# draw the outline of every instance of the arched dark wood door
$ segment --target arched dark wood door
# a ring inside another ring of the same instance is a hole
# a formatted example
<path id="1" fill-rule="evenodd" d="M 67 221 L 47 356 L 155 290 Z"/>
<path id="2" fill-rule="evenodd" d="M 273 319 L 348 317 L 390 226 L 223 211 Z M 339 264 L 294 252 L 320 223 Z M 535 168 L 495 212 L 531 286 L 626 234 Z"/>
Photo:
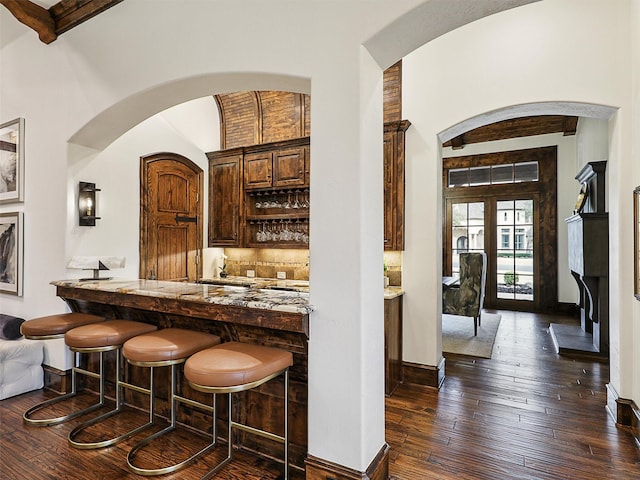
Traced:
<path id="1" fill-rule="evenodd" d="M 202 205 L 201 194 L 203 182 L 203 170 L 190 160 L 180 155 L 171 153 L 160 153 L 141 158 L 140 263 L 140 278 L 180 281 L 194 281 L 201 277 L 202 219 Z"/>

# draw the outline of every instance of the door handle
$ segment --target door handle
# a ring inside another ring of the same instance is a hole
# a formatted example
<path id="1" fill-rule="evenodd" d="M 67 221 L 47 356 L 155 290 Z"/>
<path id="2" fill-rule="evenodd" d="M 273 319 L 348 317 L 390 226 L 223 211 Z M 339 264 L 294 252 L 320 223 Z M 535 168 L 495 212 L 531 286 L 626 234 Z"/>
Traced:
<path id="1" fill-rule="evenodd" d="M 197 223 L 197 216 L 193 217 L 183 216 L 176 215 L 175 217 L 175 221 L 176 223 L 183 222 Z"/>

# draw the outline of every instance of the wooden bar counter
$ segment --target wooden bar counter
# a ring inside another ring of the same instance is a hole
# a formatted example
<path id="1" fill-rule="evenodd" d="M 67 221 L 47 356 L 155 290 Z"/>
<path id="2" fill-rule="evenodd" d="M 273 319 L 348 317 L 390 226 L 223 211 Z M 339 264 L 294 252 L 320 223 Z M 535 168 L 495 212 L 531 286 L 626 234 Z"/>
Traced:
<path id="1" fill-rule="evenodd" d="M 313 309 L 308 303 L 308 293 L 243 287 L 228 285 L 214 285 L 148 280 L 109 280 L 93 281 L 64 280 L 51 282 L 56 286 L 56 292 L 68 305 L 72 311 L 97 314 L 109 319 L 128 319 L 150 323 L 162 328 L 174 327 L 191 329 L 213 333 L 220 336 L 224 341 L 237 341 L 261 344 L 291 351 L 294 357 L 294 364 L 290 370 L 290 453 L 293 466 L 303 469 L 307 451 L 307 392 L 309 315 Z M 251 391 L 240 394 L 239 420 L 283 434 L 282 416 L 283 400 L 282 379 L 277 379 Z M 246 435 L 242 440 L 243 448 L 271 453 L 275 458 L 282 458 L 282 446 L 257 437 Z M 210 419 L 196 409 L 183 406 L 178 420 L 203 431 L 211 431 Z M 157 403 L 160 415 L 168 413 L 169 373 L 167 369 L 159 369 Z M 127 381 L 148 386 L 148 370 L 127 365 L 124 370 Z M 179 383 L 184 395 L 209 403 L 212 397 L 191 390 L 180 376 Z M 126 392 L 126 402 L 146 409 L 146 399 L 138 393 Z M 225 398 L 218 398 L 220 423 L 226 418 L 227 413 Z M 107 358 L 108 377 L 113 378 L 114 358 Z M 218 432 L 225 431 L 221 423 Z"/>

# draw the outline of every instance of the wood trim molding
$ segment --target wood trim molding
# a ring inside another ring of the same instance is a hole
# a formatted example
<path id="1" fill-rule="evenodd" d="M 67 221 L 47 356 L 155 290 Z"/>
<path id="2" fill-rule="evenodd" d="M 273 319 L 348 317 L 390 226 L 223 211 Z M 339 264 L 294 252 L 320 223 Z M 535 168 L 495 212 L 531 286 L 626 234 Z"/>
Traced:
<path id="1" fill-rule="evenodd" d="M 0 0 L 0 4 L 4 5 L 17 20 L 36 31 L 42 43 L 49 44 L 56 40 L 58 36 L 123 1 L 124 0 L 62 0 L 47 10 L 31 1 L 27 0 Z"/>
<path id="2" fill-rule="evenodd" d="M 606 384 L 607 398 L 606 410 L 614 421 L 617 427 L 628 428 L 633 436 L 637 446 L 640 447 L 640 409 L 633 400 L 621 398 L 615 389 L 611 384 Z"/>
<path id="3" fill-rule="evenodd" d="M 309 455 L 305 461 L 306 467 L 306 480 L 387 480 L 389 476 L 389 453 L 390 447 L 385 443 L 364 473 L 353 469 Z"/>
<path id="4" fill-rule="evenodd" d="M 16 19 L 36 32 L 43 43 L 49 44 L 58 38 L 55 32 L 55 22 L 48 10 L 32 2 L 24 0 L 0 0 L 0 4 L 4 5 Z"/>
<path id="5" fill-rule="evenodd" d="M 71 370 L 64 371 L 48 365 L 43 364 L 44 378 L 44 388 L 55 392 L 59 394 L 65 394 L 71 392 Z"/>
<path id="6" fill-rule="evenodd" d="M 445 359 L 443 356 L 436 366 L 427 365 L 408 362 L 403 362 L 403 383 L 414 384 L 436 388 L 440 388 L 445 378 Z"/>

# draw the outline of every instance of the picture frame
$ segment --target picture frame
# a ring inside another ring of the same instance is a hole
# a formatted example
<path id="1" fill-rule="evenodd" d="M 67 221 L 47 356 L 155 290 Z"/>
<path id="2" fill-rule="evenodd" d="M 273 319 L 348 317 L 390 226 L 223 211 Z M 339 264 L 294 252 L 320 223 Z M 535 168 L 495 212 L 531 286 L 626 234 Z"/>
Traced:
<path id="1" fill-rule="evenodd" d="M 0 213 L 0 293 L 12 294 L 18 296 L 22 296 L 23 292 L 23 247 L 24 243 L 23 236 L 23 222 L 24 216 L 23 212 L 10 212 L 8 213 Z"/>
<path id="2" fill-rule="evenodd" d="M 25 122 L 23 118 L 18 118 L 0 125 L 0 203 L 24 202 L 24 126 Z"/>
<path id="3" fill-rule="evenodd" d="M 588 196 L 589 195 L 588 184 L 587 182 L 583 182 L 581 186 L 580 192 L 579 192 L 578 196 L 574 210 L 574 214 L 582 213 Z"/>
<path id="4" fill-rule="evenodd" d="M 640 185 L 634 189 L 633 196 L 634 236 L 634 295 L 636 299 L 640 301 Z"/>

